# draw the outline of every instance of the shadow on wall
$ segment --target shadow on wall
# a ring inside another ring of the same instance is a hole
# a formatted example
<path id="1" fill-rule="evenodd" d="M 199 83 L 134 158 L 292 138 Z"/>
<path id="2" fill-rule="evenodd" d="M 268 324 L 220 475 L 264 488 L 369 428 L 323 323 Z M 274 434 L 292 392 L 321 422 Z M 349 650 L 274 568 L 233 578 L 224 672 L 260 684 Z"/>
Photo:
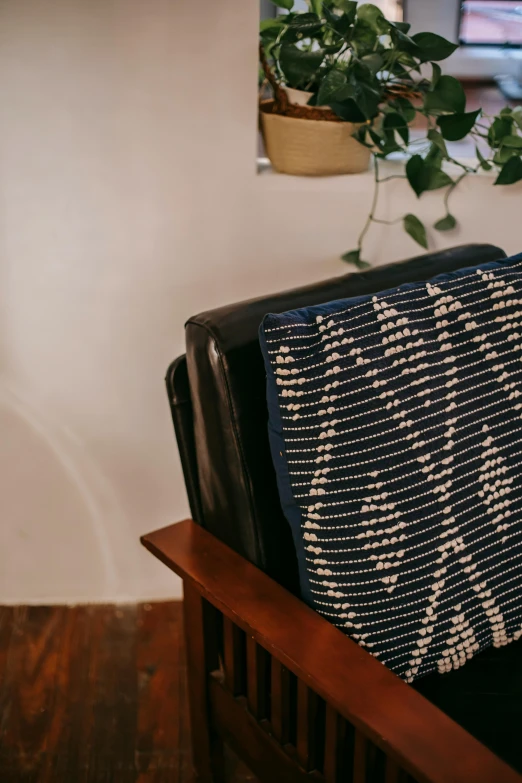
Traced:
<path id="1" fill-rule="evenodd" d="M 0 382 L 0 539 L 0 593 L 3 603 L 51 603 L 67 594 L 69 603 L 102 600 L 109 595 L 125 600 L 121 590 L 115 536 L 125 541 L 130 534 L 113 492 L 77 440 L 69 433 L 45 420 L 13 391 Z M 103 522 L 103 518 L 112 520 L 110 534 Z"/>

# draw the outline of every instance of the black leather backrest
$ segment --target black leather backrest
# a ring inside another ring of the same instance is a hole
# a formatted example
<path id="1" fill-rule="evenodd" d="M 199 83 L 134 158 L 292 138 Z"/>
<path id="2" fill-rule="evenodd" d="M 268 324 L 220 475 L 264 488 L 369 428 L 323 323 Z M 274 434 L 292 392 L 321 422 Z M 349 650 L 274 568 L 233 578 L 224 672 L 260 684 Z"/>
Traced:
<path id="1" fill-rule="evenodd" d="M 183 355 L 172 362 L 167 371 L 165 379 L 173 423 L 177 441 L 192 518 L 196 522 L 203 525 L 203 514 L 201 506 L 201 495 L 199 489 L 199 484 L 192 409 L 186 357 Z"/>
<path id="2" fill-rule="evenodd" d="M 264 315 L 269 312 L 279 312 L 351 296 L 380 291 L 402 283 L 421 280 L 468 265 L 494 260 L 506 256 L 501 249 L 487 245 L 468 245 L 345 276 L 286 292 L 219 308 L 191 318 L 186 325 L 187 360 L 198 476 L 188 482 L 189 495 L 197 485 L 199 519 L 207 529 L 285 586 L 297 591 L 296 560 L 289 528 L 280 507 L 268 441 L 264 366 L 258 342 L 258 329 Z M 194 468 L 189 466 L 185 471 L 191 473 Z"/>

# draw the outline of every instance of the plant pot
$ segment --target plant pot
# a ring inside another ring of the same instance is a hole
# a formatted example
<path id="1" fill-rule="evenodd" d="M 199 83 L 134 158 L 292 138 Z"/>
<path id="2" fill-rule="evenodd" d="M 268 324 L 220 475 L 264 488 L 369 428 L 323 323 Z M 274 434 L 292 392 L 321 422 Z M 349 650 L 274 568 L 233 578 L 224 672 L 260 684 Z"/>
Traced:
<path id="1" fill-rule="evenodd" d="M 370 150 L 358 142 L 352 135 L 360 125 L 346 122 L 295 118 L 272 113 L 274 101 L 263 101 L 260 105 L 261 125 L 266 151 L 274 169 L 281 173 L 304 176 L 327 176 L 359 173 L 368 169 L 371 154 Z"/>

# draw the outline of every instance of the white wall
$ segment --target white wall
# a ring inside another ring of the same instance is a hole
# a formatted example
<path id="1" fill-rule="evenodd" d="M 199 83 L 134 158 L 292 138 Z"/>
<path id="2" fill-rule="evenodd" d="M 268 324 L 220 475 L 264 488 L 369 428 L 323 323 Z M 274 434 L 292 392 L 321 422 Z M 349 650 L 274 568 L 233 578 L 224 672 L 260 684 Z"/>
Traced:
<path id="1" fill-rule="evenodd" d="M 178 581 L 138 545 L 138 535 L 188 514 L 163 383 L 164 368 L 183 348 L 183 321 L 194 312 L 233 300 L 345 272 L 337 254 L 351 246 L 369 204 L 371 177 L 313 182 L 255 175 L 257 0 L 45 0 L 4 0 L 0 5 L 0 602 L 132 599 L 179 595 Z M 486 178 L 464 188 L 454 208 L 463 220 L 462 232 L 446 241 L 494 240 L 513 252 L 522 248 L 518 219 L 521 190 L 493 193 Z M 412 242 L 396 230 L 374 232 L 370 251 L 377 262 L 415 253 Z M 393 181 L 388 194 L 394 210 L 412 208 L 401 182 Z M 437 196 L 420 203 L 420 213 L 436 218 Z"/>

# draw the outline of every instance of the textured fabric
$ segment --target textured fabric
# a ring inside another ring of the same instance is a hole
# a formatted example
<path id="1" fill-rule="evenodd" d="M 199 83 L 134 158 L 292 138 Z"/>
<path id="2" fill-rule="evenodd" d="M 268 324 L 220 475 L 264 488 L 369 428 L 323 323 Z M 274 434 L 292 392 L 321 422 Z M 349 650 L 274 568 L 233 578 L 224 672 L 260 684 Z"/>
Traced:
<path id="1" fill-rule="evenodd" d="M 299 594 L 297 559 L 293 539 L 282 510 L 270 452 L 267 428 L 266 374 L 258 337 L 259 326 L 266 312 L 280 312 L 349 297 L 375 293 L 404 283 L 427 279 L 424 269 L 428 266 L 432 275 L 449 272 L 474 264 L 490 262 L 506 256 L 500 248 L 483 244 L 469 244 L 443 250 L 388 264 L 360 273 L 351 273 L 327 280 L 241 302 L 236 302 L 194 315 L 186 324 L 186 361 L 190 400 L 185 395 L 182 366 L 168 372 L 169 398 L 180 396 L 174 387 L 181 384 L 181 397 L 187 401 L 174 417 L 183 416 L 185 435 L 179 449 L 185 474 L 190 480 L 189 493 L 199 521 L 207 530 L 289 590 Z"/>
<path id="2" fill-rule="evenodd" d="M 265 317 L 260 334 L 268 375 L 269 433 L 282 505 L 291 525 L 298 553 L 303 598 L 383 662 L 409 681 L 432 671 L 446 672 L 459 667 L 482 648 L 503 646 L 522 634 L 522 543 L 520 466 L 522 462 L 522 255 L 383 292 Z"/>

